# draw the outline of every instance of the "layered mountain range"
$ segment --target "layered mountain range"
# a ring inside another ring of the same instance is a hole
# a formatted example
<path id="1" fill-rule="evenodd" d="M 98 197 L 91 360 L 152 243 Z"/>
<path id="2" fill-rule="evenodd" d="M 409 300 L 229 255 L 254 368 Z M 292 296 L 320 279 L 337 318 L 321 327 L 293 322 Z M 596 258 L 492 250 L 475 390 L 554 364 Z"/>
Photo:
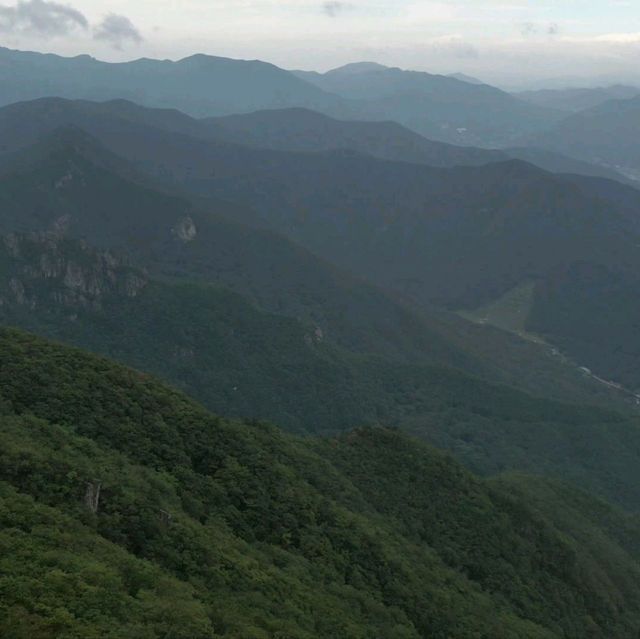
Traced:
<path id="1" fill-rule="evenodd" d="M 627 639 L 640 629 L 638 490 L 640 451 L 639 389 L 640 191 L 634 187 L 634 97 L 591 104 L 585 96 L 564 96 L 573 106 L 540 104 L 545 96 L 514 96 L 469 78 L 439 76 L 362 63 L 321 74 L 286 71 L 265 63 L 196 56 L 177 62 L 146 60 L 110 65 L 85 56 L 70 59 L 1 49 L 0 59 L 0 320 L 0 346 L 0 546 L 0 634 L 18 637 L 321 637 Z"/>

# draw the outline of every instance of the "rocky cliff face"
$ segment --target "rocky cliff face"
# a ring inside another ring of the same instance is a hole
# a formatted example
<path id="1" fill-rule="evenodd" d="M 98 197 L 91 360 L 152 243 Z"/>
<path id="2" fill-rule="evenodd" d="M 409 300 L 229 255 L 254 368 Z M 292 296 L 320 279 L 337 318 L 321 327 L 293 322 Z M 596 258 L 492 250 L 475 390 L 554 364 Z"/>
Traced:
<path id="1" fill-rule="evenodd" d="M 122 259 L 107 251 L 95 251 L 82 242 L 66 239 L 55 233 L 21 235 L 13 234 L 0 238 L 0 261 L 2 268 L 0 275 L 0 304 L 25 306 L 32 308 L 51 305 L 67 308 L 101 308 L 107 297 L 114 295 L 136 297 L 144 289 L 148 282 L 146 274 L 127 265 Z"/>

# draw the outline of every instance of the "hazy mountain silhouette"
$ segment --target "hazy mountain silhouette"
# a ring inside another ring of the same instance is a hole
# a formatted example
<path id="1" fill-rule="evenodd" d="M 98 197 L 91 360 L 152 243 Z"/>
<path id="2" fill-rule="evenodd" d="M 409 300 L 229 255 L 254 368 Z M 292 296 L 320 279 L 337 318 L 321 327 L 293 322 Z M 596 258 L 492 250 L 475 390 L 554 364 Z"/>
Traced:
<path id="1" fill-rule="evenodd" d="M 198 54 L 178 61 L 142 59 L 124 63 L 104 63 L 85 55 L 72 58 L 0 49 L 0 82 L 3 88 L 0 104 L 51 96 L 78 99 L 104 100 L 125 98 L 147 106 L 176 108 L 195 116 L 225 115 L 277 108 L 302 107 L 343 118 L 366 120 L 393 120 L 435 140 L 468 145 L 485 146 L 507 145 L 518 136 L 542 129 L 559 119 L 557 112 L 529 104 L 493 87 L 463 82 L 454 78 L 388 68 L 369 63 L 350 65 L 323 74 L 311 73 L 295 74 L 264 62 L 235 60 Z"/>
<path id="2" fill-rule="evenodd" d="M 519 158 L 554 172 L 573 173 L 624 180 L 624 176 L 614 171 L 564 156 L 548 150 L 521 148 L 502 151 L 457 146 L 429 140 L 393 122 L 370 122 L 337 120 L 307 109 L 266 110 L 248 114 L 198 120 L 172 109 L 149 109 L 124 100 L 116 100 L 103 103 L 47 98 L 0 108 L 0 152 L 7 152 L 36 142 L 39 135 L 46 134 L 60 126 L 75 126 L 83 128 L 98 136 L 108 145 L 110 135 L 125 142 L 130 153 L 134 153 L 136 144 L 128 142 L 122 131 L 127 130 L 142 150 L 150 141 L 141 134 L 151 128 L 186 135 L 201 141 L 232 144 L 227 147 L 231 154 L 238 144 L 273 150 L 312 152 L 335 150 L 349 150 L 386 159 L 445 167 L 482 164 L 514 158 Z"/>
<path id="3" fill-rule="evenodd" d="M 560 318 L 557 304 L 544 288 L 561 273 L 573 271 L 573 265 L 585 263 L 606 269 L 607 277 L 621 278 L 630 292 L 635 290 L 638 233 L 637 204 L 640 193 L 615 182 L 554 176 L 521 161 L 511 161 L 475 167 L 436 168 L 423 165 L 384 161 L 350 151 L 299 153 L 258 149 L 166 131 L 122 118 L 101 118 L 84 109 L 84 123 L 108 148 L 165 184 L 220 203 L 213 208 L 242 223 L 281 233 L 337 265 L 424 306 L 439 305 L 455 309 L 471 309 L 492 302 L 520 285 L 536 285 L 523 318 L 530 331 L 543 331 L 551 343 L 558 343 L 577 362 L 633 387 L 638 383 L 633 364 L 637 359 L 632 315 L 621 297 L 610 309 L 621 324 L 614 333 L 603 323 L 584 324 L 585 333 L 567 326 L 579 322 L 586 308 L 578 304 Z M 55 118 L 22 118 L 20 106 L 2 111 L 7 144 L 20 121 L 33 137 L 56 123 Z M 198 257 L 198 265 L 206 273 L 208 258 Z M 10 113 L 21 117 L 4 119 Z M 224 200 L 240 206 L 223 205 Z"/>
<path id="4" fill-rule="evenodd" d="M 531 143 L 590 162 L 614 168 L 637 180 L 640 180 L 640 143 L 638 137 L 638 131 L 640 120 L 640 96 L 632 99 L 607 101 L 596 107 L 569 116 L 548 131 L 529 138 L 525 142 Z"/>
<path id="5" fill-rule="evenodd" d="M 252 111 L 257 109 L 302 106 L 325 110 L 340 110 L 342 102 L 338 97 L 329 95 L 316 87 L 273 65 L 259 61 L 235 60 L 198 54 L 178 61 L 142 59 L 124 63 L 105 63 L 85 55 L 72 58 L 17 51 L 0 48 L 0 83 L 3 89 L 0 98 L 2 104 L 48 96 L 97 100 L 125 98 L 150 106 L 178 108 L 193 115 L 200 116 Z"/>
<path id="6" fill-rule="evenodd" d="M 554 89 L 535 90 L 519 92 L 514 94 L 519 98 L 540 106 L 571 112 L 576 112 L 596 107 L 609 100 L 622 99 L 630 99 L 640 95 L 640 88 L 623 85 L 613 85 L 608 87 L 586 88 Z"/>
<path id="7" fill-rule="evenodd" d="M 400 123 L 431 139 L 458 144 L 485 146 L 508 146 L 520 135 L 545 128 L 559 119 L 562 114 L 554 110 L 527 103 L 487 84 L 473 84 L 453 77 L 377 66 L 371 67 L 365 62 L 364 65 L 350 65 L 321 74 L 307 74 L 304 78 L 326 91 L 360 103 L 359 114 L 375 119 L 389 119 Z"/>

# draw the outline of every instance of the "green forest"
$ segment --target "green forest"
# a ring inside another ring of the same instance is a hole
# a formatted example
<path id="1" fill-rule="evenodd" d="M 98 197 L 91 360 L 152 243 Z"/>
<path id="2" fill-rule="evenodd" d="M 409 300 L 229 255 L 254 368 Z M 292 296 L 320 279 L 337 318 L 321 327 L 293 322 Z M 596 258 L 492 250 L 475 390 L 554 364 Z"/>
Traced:
<path id="1" fill-rule="evenodd" d="M 640 626 L 640 528 L 637 520 L 577 490 L 545 480 L 505 476 L 490 480 L 477 479 L 451 458 L 392 429 L 366 428 L 330 439 L 301 439 L 262 422 L 224 420 L 153 378 L 92 355 L 6 328 L 0 334 L 0 385 L 2 442 L 0 466 L 0 635 L 8 639 L 116 637 L 358 638 L 395 637 L 628 639 Z"/>

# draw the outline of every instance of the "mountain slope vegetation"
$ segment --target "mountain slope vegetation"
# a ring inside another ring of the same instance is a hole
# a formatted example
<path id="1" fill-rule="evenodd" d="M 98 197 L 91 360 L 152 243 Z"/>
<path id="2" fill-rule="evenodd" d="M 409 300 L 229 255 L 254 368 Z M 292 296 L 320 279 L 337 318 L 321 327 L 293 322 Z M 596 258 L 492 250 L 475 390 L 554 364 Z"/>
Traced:
<path id="1" fill-rule="evenodd" d="M 470 326 L 445 313 L 417 312 L 401 300 L 335 268 L 269 231 L 250 229 L 226 219 L 230 217 L 252 220 L 255 214 L 218 198 L 192 204 L 188 199 L 164 192 L 165 187 L 141 182 L 129 165 L 107 152 L 82 132 L 65 130 L 10 161 L 0 182 L 0 198 L 3 203 L 0 225 L 3 232 L 48 232 L 84 240 L 97 248 L 108 248 L 128 257 L 133 264 L 150 270 L 153 276 L 194 279 L 228 287 L 269 312 L 301 319 L 333 343 L 352 351 L 391 358 L 406 363 L 441 363 L 561 399 L 579 400 L 605 398 L 595 384 L 585 384 L 581 377 L 540 348 Z"/>
<path id="2" fill-rule="evenodd" d="M 558 387 L 551 396 L 591 403 L 590 386 L 574 381 L 578 373 L 555 375 L 564 369 L 532 356 L 526 378 L 521 378 L 522 358 L 511 362 L 501 354 L 488 365 L 466 339 L 449 339 L 446 332 L 367 286 L 347 278 L 302 253 L 302 265 L 327 288 L 317 286 L 313 278 L 290 294 L 260 261 L 247 259 L 256 253 L 268 259 L 269 235 L 253 235 L 196 209 L 187 200 L 132 181 L 107 168 L 119 162 L 83 134 L 64 132 L 22 156 L 17 172 L 0 179 L 1 227 L 6 233 L 45 230 L 129 254 L 136 266 L 147 266 L 159 280 L 132 297 L 128 278 L 104 310 L 64 305 L 65 297 L 92 283 L 92 270 L 83 278 L 83 254 L 66 284 L 68 261 L 61 278 L 46 278 L 48 262 L 66 258 L 36 242 L 24 250 L 33 257 L 22 262 L 8 241 L 6 258 L 19 273 L 5 280 L 7 321 L 78 343 L 166 377 L 217 409 L 272 418 L 291 428 L 334 431 L 366 423 L 396 424 L 452 452 L 474 469 L 487 474 L 506 469 L 541 471 L 568 478 L 625 504 L 635 504 L 637 429 L 635 421 L 608 411 L 581 409 L 542 400 L 468 376 L 475 371 L 485 379 L 516 382 L 541 392 L 562 379 L 581 394 L 564 395 Z M 234 296 L 201 285 L 231 268 L 224 281 L 246 278 L 254 287 L 264 280 L 283 294 L 289 313 L 265 314 Z M 144 279 L 144 274 L 133 277 L 133 293 Z M 291 272 L 292 261 L 282 260 L 282 273 Z M 310 314 L 318 308 L 322 313 L 322 323 Z M 305 311 L 296 316 L 291 299 Z M 280 371 L 264 382 L 273 366 Z M 326 396 L 336 396 L 335 405 L 327 404 Z M 35 299 L 39 309 L 37 315 L 29 305 Z M 155 327 L 149 328 L 150 317 L 159 318 Z M 601 448 L 606 452 L 599 460 L 594 452 Z M 304 419 L 306 409 L 316 417 Z M 263 280 L 252 278 L 260 270 Z"/>
<path id="3" fill-rule="evenodd" d="M 581 161 L 547 150 L 531 148 L 510 148 L 503 151 L 459 146 L 430 140 L 394 122 L 339 120 L 305 108 L 276 109 L 222 117 L 194 119 L 175 109 L 150 109 L 122 99 L 102 102 L 45 98 L 0 107 L 0 152 L 9 153 L 33 144 L 59 127 L 77 126 L 97 138 L 109 148 L 135 161 L 145 161 L 144 148 L 148 146 L 160 153 L 158 166 L 161 170 L 165 153 L 160 149 L 167 144 L 177 149 L 190 147 L 193 154 L 222 152 L 230 156 L 243 152 L 237 145 L 284 151 L 317 152 L 336 150 L 348 150 L 384 159 L 443 167 L 478 165 L 515 158 L 525 160 L 548 171 L 604 177 L 624 181 L 624 176 L 611 169 Z"/>
<path id="4" fill-rule="evenodd" d="M 393 122 L 375 122 L 338 120 L 306 109 L 282 109 L 200 120 L 200 127 L 187 127 L 185 122 L 181 120 L 179 130 L 195 137 L 207 137 L 262 148 L 287 151 L 317 152 L 346 149 L 388 160 L 419 163 L 437 167 L 472 166 L 507 160 L 511 158 L 522 160 L 554 173 L 570 173 L 607 178 L 627 182 L 626 178 L 617 171 L 542 149 L 522 147 L 493 150 L 448 144 L 427 139 Z M 177 129 L 179 124 L 166 121 L 161 126 Z"/>
<path id="5" fill-rule="evenodd" d="M 508 146 L 520 133 L 543 129 L 560 119 L 561 113 L 523 101 L 494 87 L 484 84 L 474 84 L 452 77 L 386 67 L 355 64 L 332 70 L 326 73 L 304 75 L 305 79 L 326 91 L 360 103 L 361 112 L 374 119 L 387 119 L 395 121 L 431 139 L 457 144 L 490 147 Z"/>
<path id="6" fill-rule="evenodd" d="M 640 305 L 640 190 L 614 180 L 618 168 L 634 180 L 632 122 L 636 99 L 604 103 L 568 117 L 466 77 L 438 76 L 358 62 L 323 74 L 285 71 L 267 63 L 196 55 L 176 62 L 145 59 L 111 65 L 86 56 L 67 58 L 0 49 L 0 638 L 27 639 L 628 639 L 640 636 L 640 343 L 636 326 Z M 571 133 L 613 109 L 619 117 L 609 140 L 570 141 Z M 607 145 L 622 134 L 629 136 L 612 161 Z"/>
<path id="7" fill-rule="evenodd" d="M 137 155 L 141 167 L 156 174 L 169 170 L 182 187 L 202 196 L 217 195 L 251 208 L 260 215 L 243 218 L 247 224 L 266 227 L 289 237 L 329 261 L 426 307 L 435 304 L 455 309 L 472 309 L 497 299 L 523 283 L 535 281 L 536 304 L 546 306 L 552 299 L 542 293 L 558 273 L 581 262 L 608 269 L 612 277 L 626 279 L 632 291 L 638 272 L 637 255 L 639 192 L 621 184 L 554 176 L 520 161 L 447 169 L 382 161 L 344 151 L 310 155 L 258 150 L 229 155 L 208 145 L 199 146 L 197 157 L 188 151 L 194 147 L 186 143 L 159 167 L 157 155 L 143 159 Z M 580 365 L 584 365 L 634 389 L 638 387 L 638 378 L 629 374 L 632 366 L 610 366 L 616 357 L 609 351 L 603 334 L 589 333 L 592 344 L 602 344 L 598 353 L 588 353 L 567 337 L 567 325 L 553 319 L 557 309 L 549 308 L 543 328 L 539 313 L 529 319 L 530 331 L 544 333 L 550 342 L 570 346 L 566 353 Z M 625 326 L 624 339 L 636 340 L 632 318 L 620 303 L 613 312 Z M 576 305 L 569 323 L 578 321 L 589 311 Z M 592 326 L 605 334 L 608 326 L 601 322 Z"/>
<path id="8" fill-rule="evenodd" d="M 507 155 L 500 151 L 458 146 L 429 140 L 392 121 L 376 122 L 338 120 L 306 109 L 290 109 L 265 111 L 202 120 L 202 129 L 214 138 L 256 147 L 287 151 L 312 152 L 347 149 L 385 159 L 426 164 L 432 166 L 450 166 L 483 164 L 508 159 Z"/>
<path id="9" fill-rule="evenodd" d="M 640 96 L 634 98 L 610 100 L 599 105 L 572 115 L 564 119 L 550 129 L 525 140 L 526 144 L 533 144 L 589 162 L 614 168 L 636 181 L 640 180 L 640 146 L 637 133 L 640 119 Z"/>
<path id="10" fill-rule="evenodd" d="M 6 236 L 0 250 L 0 322 L 32 330 L 109 356 L 166 379 L 217 412 L 227 415 L 268 419 L 289 430 L 310 433 L 335 433 L 366 425 L 397 426 L 450 451 L 471 468 L 486 475 L 510 469 L 563 478 L 632 508 L 640 502 L 637 490 L 640 425 L 637 419 L 599 408 L 585 408 L 539 398 L 465 374 L 443 364 L 408 363 L 345 350 L 311 324 L 261 311 L 227 290 L 200 283 L 154 280 L 107 252 L 96 252 L 71 240 L 55 236 Z M 585 387 L 583 402 L 593 402 Z"/>
<path id="11" fill-rule="evenodd" d="M 479 633 L 505 639 L 626 638 L 639 629 L 637 527 L 633 520 L 584 495 L 572 502 L 596 534 L 588 553 L 553 519 L 509 495 L 510 489 L 475 479 L 447 457 L 388 430 L 362 430 L 334 441 L 298 440 L 264 424 L 235 422 L 214 417 L 187 398 L 142 375 L 87 354 L 4 329 L 0 333 L 0 397 L 2 401 L 0 485 L 2 560 L 0 626 L 5 637 L 117 637 L 128 633 L 143 637 L 317 637 L 477 637 Z M 534 496 L 555 490 L 544 482 L 527 486 Z M 626 529 L 626 540 L 608 532 L 606 521 Z M 559 490 L 553 507 L 563 508 Z"/>

